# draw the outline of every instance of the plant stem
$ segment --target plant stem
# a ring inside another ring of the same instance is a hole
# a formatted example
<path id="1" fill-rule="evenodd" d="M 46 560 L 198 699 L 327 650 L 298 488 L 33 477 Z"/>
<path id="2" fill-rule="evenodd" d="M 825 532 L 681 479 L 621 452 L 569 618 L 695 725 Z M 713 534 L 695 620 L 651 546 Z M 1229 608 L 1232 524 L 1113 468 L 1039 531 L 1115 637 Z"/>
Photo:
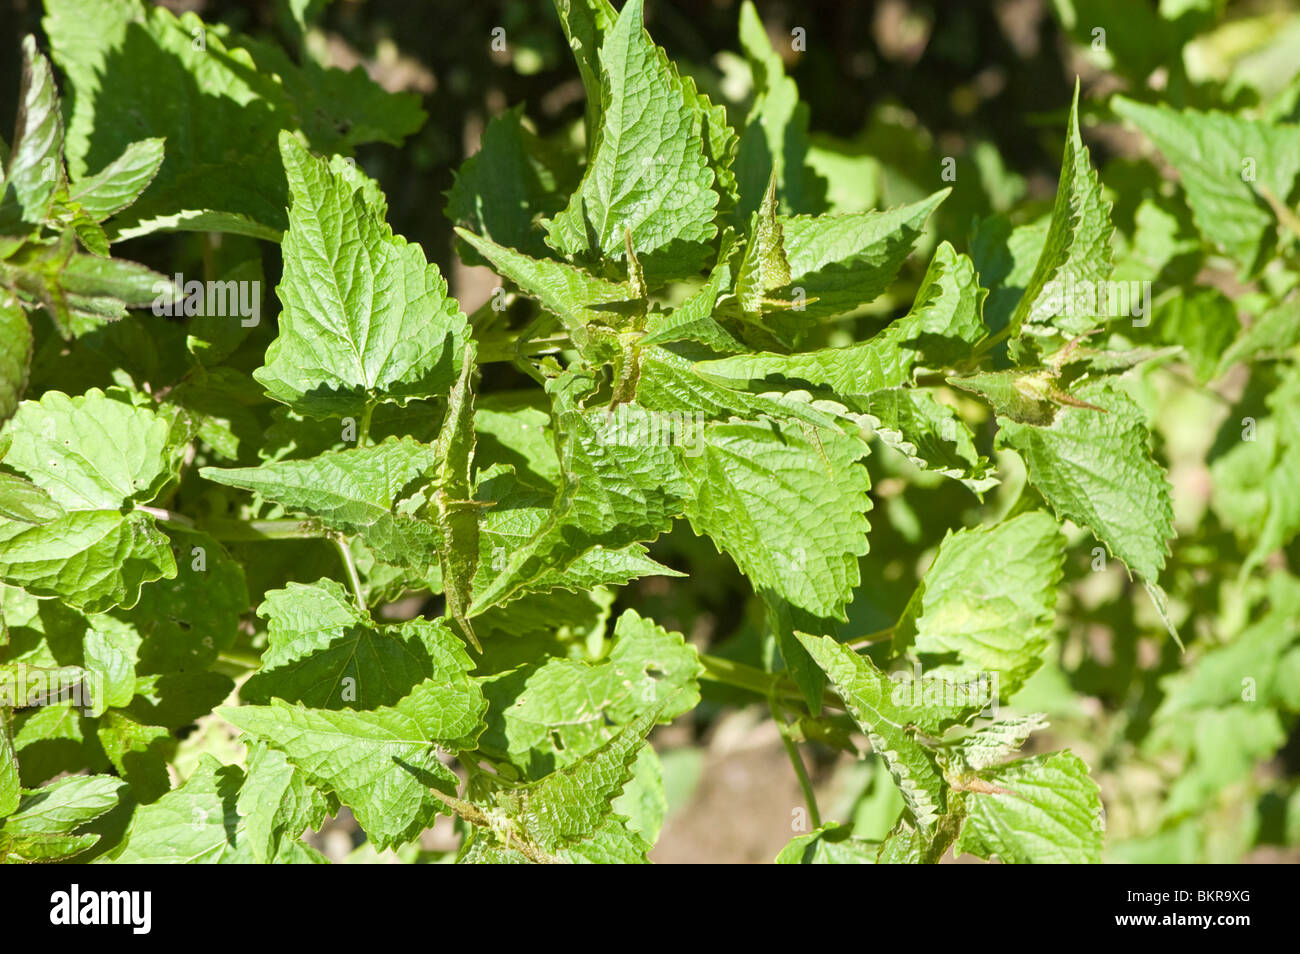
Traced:
<path id="1" fill-rule="evenodd" d="M 847 644 L 852 648 L 856 650 L 877 643 L 891 640 L 897 627 L 897 623 L 895 625 L 869 634 Z"/>
<path id="2" fill-rule="evenodd" d="M 189 529 L 195 528 L 196 524 L 191 518 L 164 508 L 136 504 L 134 509 L 151 515 L 160 521 Z"/>
<path id="3" fill-rule="evenodd" d="M 767 698 L 776 698 L 801 704 L 806 704 L 802 692 L 791 680 L 779 675 L 771 674 L 752 666 L 717 656 L 701 653 L 699 658 L 703 671 L 700 676 L 707 680 L 746 690 Z M 822 706 L 843 710 L 844 702 L 830 690 L 823 694 Z"/>
<path id="4" fill-rule="evenodd" d="M 772 717 L 777 726 L 787 753 L 799 782 L 809 813 L 811 823 L 814 829 L 820 828 L 822 823 L 814 788 L 788 724 L 774 699 L 769 699 L 769 705 Z"/>
<path id="5" fill-rule="evenodd" d="M 222 542 L 247 542 L 282 539 L 299 539 L 322 538 L 329 535 L 317 522 L 309 520 L 284 520 L 250 521 L 219 519 L 206 522 L 197 527 Z M 185 518 L 190 526 L 195 526 L 194 522 Z"/>
<path id="6" fill-rule="evenodd" d="M 160 522 L 182 528 L 205 532 L 220 541 L 233 542 L 256 541 L 274 539 L 290 539 L 319 538 L 327 535 L 317 522 L 307 520 L 286 520 L 246 521 L 217 518 L 200 524 L 191 517 L 164 508 L 137 504 L 135 510 L 152 515 Z"/>
<path id="7" fill-rule="evenodd" d="M 367 402 L 363 411 L 361 419 L 358 426 L 357 447 L 362 447 L 369 446 L 370 442 L 370 430 L 375 404 Z"/>
<path id="8" fill-rule="evenodd" d="M 261 666 L 261 654 L 235 649 L 228 649 L 219 653 L 218 659 L 248 669 L 255 669 Z"/>
<path id="9" fill-rule="evenodd" d="M 778 690 L 780 677 L 751 666 L 720 657 L 701 653 L 699 658 L 703 671 L 703 678 L 754 692 L 766 697 L 771 695 L 776 691 L 780 694 L 786 694 Z"/>
<path id="10" fill-rule="evenodd" d="M 480 364 L 511 361 L 524 356 L 562 350 L 573 345 L 567 333 L 554 336 L 524 341 L 510 339 L 480 342 L 477 359 Z"/>
<path id="11" fill-rule="evenodd" d="M 349 582 L 359 609 L 364 614 L 369 613 L 366 603 L 357 569 L 347 542 L 343 536 L 338 534 L 331 534 L 330 538 L 338 551 L 347 572 Z"/>

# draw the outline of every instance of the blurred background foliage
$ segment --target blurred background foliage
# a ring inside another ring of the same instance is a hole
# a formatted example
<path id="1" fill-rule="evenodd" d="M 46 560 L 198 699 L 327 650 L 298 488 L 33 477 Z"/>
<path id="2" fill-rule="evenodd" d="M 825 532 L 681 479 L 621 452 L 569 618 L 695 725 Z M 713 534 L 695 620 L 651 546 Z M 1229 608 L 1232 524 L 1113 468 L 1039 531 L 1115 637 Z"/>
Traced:
<path id="1" fill-rule="evenodd" d="M 1108 110 L 1111 93 L 1180 108 L 1219 109 L 1295 122 L 1300 113 L 1300 8 L 1284 0 L 1230 3 L 1219 0 L 881 0 L 877 2 L 755 0 L 771 41 L 807 107 L 803 189 L 784 196 L 791 212 L 893 207 L 954 184 L 899 285 L 850 320 L 826 327 L 826 344 L 861 339 L 907 306 L 935 240 L 945 238 L 989 268 L 980 246 L 1050 211 L 1074 77 L 1081 78 L 1085 138 L 1115 207 L 1117 277 L 1155 277 L 1156 318 L 1132 343 L 1183 345 L 1185 356 L 1141 371 L 1135 386 L 1157 434 L 1156 456 L 1171 470 L 1178 536 L 1165 578 L 1188 649 L 1181 653 L 1118 561 L 1099 566 L 1092 536 L 1073 529 L 1052 660 L 1011 702 L 1017 710 L 1048 712 L 1053 725 L 1039 746 L 1077 750 L 1100 781 L 1107 812 L 1109 861 L 1300 861 L 1300 550 L 1293 520 L 1261 555 L 1255 552 L 1278 491 L 1265 482 L 1278 457 L 1239 438 L 1240 419 L 1257 418 L 1276 452 L 1300 416 L 1294 361 L 1298 321 L 1251 344 L 1249 330 L 1279 308 L 1297 308 L 1295 238 L 1263 272 L 1245 281 L 1196 229 L 1175 173 L 1143 136 Z M 360 64 L 385 88 L 418 93 L 429 120 L 401 149 L 377 143 L 359 148 L 356 161 L 385 187 L 393 230 L 419 243 L 444 271 L 467 313 L 483 305 L 499 282 L 486 269 L 461 262 L 444 212 L 456 169 L 477 150 L 488 121 L 517 105 L 543 139 L 581 145 L 583 87 L 549 0 L 333 0 L 172 0 L 164 5 L 282 45 L 300 58 L 347 69 Z M 802 804 L 773 723 L 742 694 L 711 686 L 693 722 L 659 733 L 672 815 L 654 857 L 662 861 L 768 861 L 790 839 L 792 807 Z M 982 519 L 977 500 L 957 483 L 917 471 L 895 454 L 873 457 L 872 543 L 844 639 L 864 637 L 894 622 L 948 528 Z M 691 574 L 688 580 L 648 579 L 620 591 L 611 612 L 629 605 L 720 655 L 758 662 L 761 615 L 735 568 L 683 525 L 656 545 L 655 557 Z M 658 0 L 646 6 L 649 33 L 741 125 L 753 95 L 752 71 L 738 41 L 739 0 Z M 853 823 L 858 837 L 879 838 L 890 829 L 902 805 L 885 771 L 815 745 L 824 815 Z M 12 125 L 21 36 L 41 32 L 38 0 L 0 0 L 0 124 Z M 313 580 L 334 557 L 305 545 L 292 561 L 254 549 L 241 556 L 254 594 L 291 578 Z M 129 255 L 169 274 L 202 254 L 197 235 L 159 235 L 131 243 Z M 1024 481 L 1016 457 L 1002 456 L 1002 484 L 983 513 L 1001 514 L 1018 501 Z M 330 854 L 347 855 L 357 834 L 343 824 L 321 836 Z M 521 386 L 509 367 L 497 366 L 484 390 Z M 248 344 L 255 353 L 274 330 L 266 322 Z M 1219 360 L 1230 347 L 1253 360 L 1229 366 Z M 267 280 L 277 280 L 277 256 L 262 255 Z M 963 416 L 978 422 L 983 405 L 964 401 Z M 942 179 L 943 159 L 955 159 L 956 182 Z M 1237 678 L 1245 670 L 1256 682 L 1250 699 Z M 304 33 L 292 10 L 308 9 Z"/>

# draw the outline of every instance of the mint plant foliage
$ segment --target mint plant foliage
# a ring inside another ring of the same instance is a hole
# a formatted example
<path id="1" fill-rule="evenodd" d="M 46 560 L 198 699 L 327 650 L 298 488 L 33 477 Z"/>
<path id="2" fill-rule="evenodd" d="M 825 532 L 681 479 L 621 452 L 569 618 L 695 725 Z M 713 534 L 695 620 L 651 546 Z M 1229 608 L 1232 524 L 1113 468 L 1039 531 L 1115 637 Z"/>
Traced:
<path id="1" fill-rule="evenodd" d="M 347 809 L 373 851 L 463 863 L 645 863 L 659 840 L 676 786 L 657 728 L 703 724 L 725 707 L 761 706 L 776 722 L 807 800 L 777 863 L 931 863 L 956 855 L 1013 863 L 1225 859 L 1267 841 L 1300 842 L 1298 789 L 1257 771 L 1295 732 L 1300 680 L 1296 535 L 1300 532 L 1299 134 L 1296 79 L 1271 102 L 1237 112 L 1164 103 L 1148 88 L 1061 103 L 1055 195 L 1005 202 L 962 232 L 948 228 L 943 209 L 973 185 L 935 173 L 908 201 L 852 203 L 863 160 L 810 134 L 810 109 L 751 2 L 740 5 L 737 36 L 752 95 L 729 103 L 650 37 L 643 0 L 556 0 L 553 30 L 573 56 L 586 106 L 568 131 L 544 136 L 519 104 L 492 119 L 452 182 L 439 228 L 463 260 L 500 276 L 487 305 L 463 308 L 431 251 L 393 231 L 386 191 L 352 154 L 366 142 L 401 146 L 426 120 L 417 98 L 269 42 L 136 0 L 46 0 L 42 36 L 25 37 L 16 126 L 0 160 L 0 861 L 155 863 L 327 863 L 309 834 Z M 260 323 L 185 309 L 191 292 L 151 265 L 146 235 L 190 243 L 175 268 L 236 289 L 276 280 Z M 1139 163 L 1098 165 L 1088 120 L 1125 124 L 1179 180 L 1144 192 Z M 871 783 L 832 815 L 818 806 L 806 759 L 811 752 L 859 764 Z M 1232 806 L 1287 802 L 1282 831 L 1213 834 Z M 713 578 L 744 581 L 716 648 L 698 634 Z M 1150 321 L 1110 309 L 1108 295 L 1146 280 L 1155 286 Z M 1159 795 L 1142 817 L 1102 809 L 1132 797 L 1129 759 Z M 1152 36 L 1176 52 L 1196 31 L 1153 14 Z M 449 816 L 455 843 L 429 850 L 421 836 Z M 1198 271 L 1227 268 L 1243 291 L 1199 284 Z M 1079 4 L 1055 4 L 1064 30 L 1079 35 Z M 291 3 L 298 42 L 313 27 Z M 1099 709 L 1127 714 L 1089 728 Z"/>

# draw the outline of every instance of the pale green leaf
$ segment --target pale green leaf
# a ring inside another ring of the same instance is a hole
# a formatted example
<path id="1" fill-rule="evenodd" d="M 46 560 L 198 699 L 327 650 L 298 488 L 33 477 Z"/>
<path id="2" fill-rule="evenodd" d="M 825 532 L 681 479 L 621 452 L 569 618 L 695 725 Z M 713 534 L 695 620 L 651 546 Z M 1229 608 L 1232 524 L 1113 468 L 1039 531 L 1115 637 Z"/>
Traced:
<path id="1" fill-rule="evenodd" d="M 1050 223 L 1041 254 L 1010 321 L 1011 336 L 1023 333 L 1042 335 L 1057 333 L 1072 337 L 1088 331 L 1101 322 L 1094 309 L 1076 309 L 1070 290 L 1107 280 L 1111 271 L 1110 239 L 1113 229 L 1110 220 L 1110 206 L 1081 138 L 1078 120 L 1078 89 L 1076 85 L 1067 131 L 1057 192 Z"/>
<path id="2" fill-rule="evenodd" d="M 437 538 L 433 525 L 417 515 L 425 486 L 433 477 L 436 461 L 434 448 L 406 436 L 373 446 L 326 452 L 310 459 L 269 462 L 256 467 L 223 469 L 207 467 L 199 471 L 206 480 L 255 492 L 262 498 L 319 519 L 326 527 L 357 536 L 389 562 L 421 569 L 437 561 Z"/>
<path id="3" fill-rule="evenodd" d="M 444 393 L 455 379 L 467 333 L 465 320 L 436 266 L 427 262 L 420 247 L 395 236 L 338 157 L 327 163 L 310 155 L 293 137 L 285 133 L 279 142 L 292 197 L 288 230 L 283 238 L 284 274 L 277 290 L 283 304 L 279 336 L 267 350 L 266 363 L 254 375 L 272 397 L 311 417 L 362 416 L 366 409 L 384 401 L 404 404 L 411 399 Z"/>
<path id="4" fill-rule="evenodd" d="M 813 637 L 800 634 L 799 638 L 842 697 L 851 716 L 870 741 L 874 751 L 883 758 L 902 795 L 909 814 L 919 827 L 930 828 L 948 808 L 949 792 L 933 751 L 917 738 L 917 730 L 936 737 L 950 726 L 966 723 L 989 702 L 988 686 L 984 683 L 962 684 L 927 678 L 919 682 L 891 680 L 868 659 L 830 637 Z"/>
<path id="5" fill-rule="evenodd" d="M 282 752 L 259 745 L 250 752 L 246 779 L 238 795 L 236 809 L 243 818 L 249 847 L 256 861 L 263 864 L 274 860 L 281 850 L 281 842 L 290 842 L 310 827 L 319 827 L 325 819 L 329 806 L 323 794 L 307 783 L 302 774 L 289 764 Z"/>
<path id="6" fill-rule="evenodd" d="M 1201 234 L 1237 261 L 1244 276 L 1254 275 L 1269 261 L 1276 246 L 1277 220 L 1263 192 L 1284 203 L 1291 197 L 1296 176 L 1300 169 L 1300 125 L 1267 122 L 1218 112 L 1180 111 L 1164 105 L 1148 105 L 1117 95 L 1111 101 L 1115 113 L 1139 126 L 1179 174 L 1193 217 Z"/>
<path id="7" fill-rule="evenodd" d="M 38 51 L 35 38 L 29 35 L 23 39 L 24 64 L 19 95 L 15 137 L 4 173 L 0 195 L 0 232 L 33 232 L 47 220 L 55 193 L 66 179 L 62 157 L 64 133 L 58 94 L 49 62 Z"/>
<path id="8" fill-rule="evenodd" d="M 722 551 L 731 556 L 759 593 L 776 595 L 798 608 L 819 617 L 842 617 L 844 607 L 859 581 L 858 558 L 867 552 L 869 478 L 865 467 L 857 463 L 868 451 L 863 442 L 840 431 L 765 421 L 734 421 L 707 425 L 701 454 L 682 453 L 681 465 L 692 489 L 685 501 L 685 513 L 698 534 L 708 535 Z"/>
<path id="9" fill-rule="evenodd" d="M 626 258 L 624 231 L 631 232 L 631 243 L 649 270 L 688 275 L 697 270 L 716 229 L 713 220 L 719 197 L 712 187 L 715 177 L 705 152 L 705 130 L 693 85 L 684 82 L 642 27 L 642 0 L 629 0 L 603 39 L 599 52 L 601 68 L 601 120 L 590 162 L 580 185 L 567 206 L 550 223 L 547 240 L 554 249 L 570 256 L 587 256 L 597 260 Z"/>
<path id="10" fill-rule="evenodd" d="M 152 182 L 164 160 L 164 141 L 158 137 L 130 143 L 121 154 L 97 173 L 85 177 L 69 185 L 69 199 L 95 222 L 101 222 L 130 206 Z"/>
<path id="11" fill-rule="evenodd" d="M 26 313 L 17 300 L 5 292 L 0 292 L 0 424 L 8 419 L 16 409 L 26 389 L 33 349 L 33 337 Z"/>
<path id="12" fill-rule="evenodd" d="M 778 854 L 774 863 L 779 864 L 875 864 L 881 843 L 851 837 L 852 829 L 833 822 L 829 822 L 814 831 L 794 837 Z"/>
<path id="13" fill-rule="evenodd" d="M 137 808 L 122 845 L 110 857 L 117 864 L 246 864 L 254 860 L 242 822 L 237 812 L 237 799 L 245 775 L 238 766 L 220 764 L 213 756 L 204 754 L 194 772 L 181 787 L 170 792 L 152 804 Z"/>
<path id="14" fill-rule="evenodd" d="M 357 608 L 341 585 L 329 579 L 307 585 L 292 583 L 285 589 L 271 591 L 257 612 L 268 620 L 268 644 L 259 669 L 240 689 L 243 700 L 264 704 L 272 697 L 321 709 L 367 709 L 395 705 L 425 679 L 438 679 L 446 702 L 471 711 L 482 707 L 482 693 L 466 674 L 474 667 L 462 645 L 441 620 L 412 619 L 400 624 L 376 624 Z"/>
<path id="15" fill-rule="evenodd" d="M 505 600 L 544 573 L 562 571 L 593 548 L 618 549 L 659 536 L 680 512 L 687 486 L 678 470 L 673 446 L 663 442 L 649 443 L 637 435 L 649 433 L 651 413 L 635 405 L 620 405 L 616 415 L 601 408 L 582 409 L 572 392 L 585 386 L 579 378 L 559 378 L 552 382 L 556 426 L 560 432 L 563 480 L 546 520 L 527 543 L 511 554 L 505 567 L 475 599 L 470 615 L 477 615 L 493 604 Z"/>
<path id="16" fill-rule="evenodd" d="M 1043 511 L 1022 514 L 995 526 L 963 529 L 945 538 L 910 603 L 900 631 L 908 633 L 907 639 L 895 638 L 896 649 L 910 644 L 917 653 L 955 658 L 955 671 L 945 666 L 938 671 L 960 673 L 996 673 L 1003 698 L 1016 691 L 1042 664 L 1052 630 L 1058 585 L 1063 574 L 1065 540 L 1055 520 Z"/>
<path id="17" fill-rule="evenodd" d="M 380 850 L 408 841 L 430 824 L 444 803 L 428 792 L 432 784 L 448 794 L 455 792 L 456 778 L 438 759 L 438 745 L 465 742 L 478 724 L 481 710 L 470 706 L 463 695 L 445 692 L 437 680 L 423 682 L 395 706 L 366 711 L 312 709 L 274 699 L 270 706 L 220 707 L 217 712 L 241 730 L 279 750 L 314 785 L 336 794 L 340 802 L 353 810 L 362 828 Z"/>
<path id="18" fill-rule="evenodd" d="M 575 762 L 523 787 L 497 794 L 498 805 L 508 814 L 515 831 L 546 853 L 550 853 L 561 847 L 582 841 L 594 834 L 612 811 L 612 802 L 631 778 L 633 761 L 660 714 L 658 707 L 646 710 L 626 724 L 604 745 Z"/>
<path id="19" fill-rule="evenodd" d="M 73 605 L 93 613 L 116 605 L 133 606 L 143 583 L 176 574 L 174 558 L 166 537 L 158 530 L 151 515 L 125 507 L 154 499 L 175 477 L 185 448 L 175 440 L 173 423 L 161 415 L 93 389 L 75 398 L 50 390 L 37 402 L 24 402 L 5 430 L 10 446 L 4 464 L 25 474 L 66 512 L 59 518 L 36 525 L 8 521 L 0 522 L 0 577 L 39 595 L 58 595 Z"/>
<path id="20" fill-rule="evenodd" d="M 1059 516 L 1088 528 L 1117 557 L 1148 582 L 1154 583 L 1163 567 L 1173 533 L 1169 483 L 1148 450 L 1149 434 L 1140 408 L 1117 385 L 1103 380 L 1086 383 L 1073 392 L 1081 399 L 1104 410 L 1066 407 L 1050 427 L 1037 427 L 1000 419 L 999 442 L 1016 450 L 1025 460 L 1031 480 Z"/>
<path id="21" fill-rule="evenodd" d="M 698 681 L 701 670 L 696 651 L 679 633 L 667 631 L 629 609 L 619 616 L 609 656 L 595 663 L 569 659 L 549 659 L 543 663 L 528 665 L 486 681 L 483 688 L 490 702 L 488 728 L 479 741 L 482 749 L 510 760 L 528 771 L 554 764 L 565 765 L 595 750 L 609 738 L 610 727 L 625 724 L 647 709 L 654 709 L 665 722 L 691 709 L 700 701 Z"/>
<path id="22" fill-rule="evenodd" d="M 1068 864 L 1099 863 L 1104 829 L 1098 785 L 1089 776 L 1087 766 L 1073 753 L 1062 752 L 1014 761 L 979 773 L 979 779 L 995 791 L 970 790 L 964 797 L 967 816 L 954 850 L 1008 863 Z"/>

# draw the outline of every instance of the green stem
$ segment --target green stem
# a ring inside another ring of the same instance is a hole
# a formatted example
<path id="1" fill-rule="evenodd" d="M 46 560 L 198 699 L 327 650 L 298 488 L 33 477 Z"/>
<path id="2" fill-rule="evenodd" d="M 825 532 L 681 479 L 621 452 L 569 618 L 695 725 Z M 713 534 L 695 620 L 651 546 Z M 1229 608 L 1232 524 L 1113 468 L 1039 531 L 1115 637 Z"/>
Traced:
<path id="1" fill-rule="evenodd" d="M 318 523 L 310 520 L 285 520 L 247 521 L 224 519 L 217 519 L 198 524 L 199 529 L 224 542 L 250 542 L 270 540 L 324 538 L 329 534 Z M 195 526 L 193 521 L 183 518 L 189 526 Z"/>
<path id="2" fill-rule="evenodd" d="M 330 538 L 338 551 L 344 565 L 357 605 L 363 614 L 369 613 L 358 572 L 352 555 L 346 539 L 340 534 L 332 534 Z"/>
<path id="3" fill-rule="evenodd" d="M 248 669 L 258 669 L 261 664 L 261 654 L 232 648 L 221 651 L 218 658 L 225 662 Z"/>
<path id="4" fill-rule="evenodd" d="M 573 346 L 568 334 L 561 334 L 545 338 L 541 338 L 524 341 L 508 339 L 481 341 L 477 359 L 479 364 L 512 361 L 525 356 L 556 352 Z"/>
<path id="5" fill-rule="evenodd" d="M 367 402 L 363 411 L 361 419 L 358 426 L 357 447 L 365 447 L 370 445 L 370 430 L 375 404 Z"/>
<path id="6" fill-rule="evenodd" d="M 323 538 L 327 534 L 318 523 L 308 520 L 286 520 L 246 521 L 219 518 L 199 523 L 190 517 L 164 508 L 137 504 L 134 509 L 152 516 L 162 523 L 180 528 L 205 532 L 217 539 L 226 542 L 239 542 L 278 539 Z"/>
<path id="7" fill-rule="evenodd" d="M 891 640 L 897 627 L 897 623 L 896 625 L 869 634 L 847 644 L 852 648 L 856 650 L 877 643 Z"/>
<path id="8" fill-rule="evenodd" d="M 710 681 L 749 691 L 768 699 L 775 698 L 804 705 L 803 693 L 793 681 L 782 676 L 769 673 L 755 667 L 713 655 L 701 653 L 699 658 L 703 671 L 700 677 Z M 838 696 L 828 690 L 822 697 L 822 706 L 843 710 L 845 704 Z"/>
<path id="9" fill-rule="evenodd" d="M 134 509 L 153 516 L 161 522 L 188 529 L 194 529 L 196 525 L 192 519 L 184 515 L 162 508 L 137 504 Z"/>
<path id="10" fill-rule="evenodd" d="M 985 338 L 962 364 L 964 368 L 969 369 L 977 365 L 979 361 L 995 347 L 1009 337 L 1011 328 L 1009 323 L 996 333 Z"/>
<path id="11" fill-rule="evenodd" d="M 820 828 L 822 823 L 814 788 L 788 724 L 774 699 L 769 699 L 769 706 L 773 719 L 777 726 L 787 753 L 798 780 L 809 812 L 810 820 L 814 829 Z"/>
<path id="12" fill-rule="evenodd" d="M 778 691 L 780 677 L 751 666 L 720 657 L 707 654 L 699 654 L 699 660 L 703 669 L 702 675 L 705 679 L 754 692 L 767 697 Z"/>

